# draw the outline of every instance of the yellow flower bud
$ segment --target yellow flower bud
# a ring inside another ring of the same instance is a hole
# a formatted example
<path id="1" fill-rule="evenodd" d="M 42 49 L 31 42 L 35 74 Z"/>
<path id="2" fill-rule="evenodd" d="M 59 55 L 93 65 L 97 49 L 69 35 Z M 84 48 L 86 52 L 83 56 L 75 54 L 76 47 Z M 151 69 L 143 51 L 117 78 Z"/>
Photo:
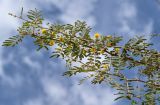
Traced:
<path id="1" fill-rule="evenodd" d="M 101 66 L 103 67 L 101 68 L 109 69 L 109 64 L 105 64 Z"/>
<path id="2" fill-rule="evenodd" d="M 104 49 L 101 49 L 100 52 L 100 54 L 103 54 L 104 53 Z"/>
<path id="3" fill-rule="evenodd" d="M 59 38 L 60 43 L 61 42 L 65 41 L 64 40 L 64 39 L 61 35 Z"/>
<path id="4" fill-rule="evenodd" d="M 54 40 L 51 40 L 49 43 L 50 46 L 53 46 L 55 44 Z"/>
<path id="5" fill-rule="evenodd" d="M 97 40 L 100 36 L 100 34 L 99 33 L 95 33 L 94 36 Z"/>
<path id="6" fill-rule="evenodd" d="M 42 34 L 46 34 L 47 33 L 47 29 L 43 29 L 41 30 Z"/>
<path id="7" fill-rule="evenodd" d="M 100 83 L 106 78 L 103 76 L 101 76 L 99 82 Z"/>
<path id="8" fill-rule="evenodd" d="M 91 48 L 90 51 L 94 53 L 96 52 L 96 49 L 95 48 Z"/>
<path id="9" fill-rule="evenodd" d="M 52 31 L 51 36 L 55 36 L 55 32 L 53 32 Z"/>
<path id="10" fill-rule="evenodd" d="M 114 49 L 116 53 L 119 53 L 120 49 L 121 48 L 116 48 Z"/>

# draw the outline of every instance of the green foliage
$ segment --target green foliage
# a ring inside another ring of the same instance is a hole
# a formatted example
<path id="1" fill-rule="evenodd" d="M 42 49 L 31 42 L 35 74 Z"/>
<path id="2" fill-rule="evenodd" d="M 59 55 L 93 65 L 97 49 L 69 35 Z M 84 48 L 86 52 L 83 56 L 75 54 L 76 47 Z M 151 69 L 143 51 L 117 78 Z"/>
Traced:
<path id="1" fill-rule="evenodd" d="M 14 36 L 13 36 L 9 38 L 9 39 L 4 41 L 2 45 L 3 46 L 12 46 L 12 47 L 16 45 L 20 42 L 22 42 L 22 39 L 25 37 L 18 35 Z"/>
<path id="2" fill-rule="evenodd" d="M 34 42 L 35 45 L 38 46 L 37 51 L 43 48 L 49 50 L 49 46 L 50 47 L 54 46 L 54 50 L 49 58 L 61 58 L 66 61 L 66 65 L 69 69 L 62 75 L 69 76 L 78 75 L 76 74 L 82 73 L 86 75 L 81 81 L 80 79 L 80 84 L 87 79 L 91 80 L 91 84 L 101 84 L 103 81 L 118 91 L 117 95 L 119 96 L 114 100 L 125 99 L 130 100 L 131 104 L 134 105 L 140 104 L 145 105 L 157 105 L 160 101 L 159 94 L 160 88 L 160 53 L 156 49 L 152 49 L 152 43 L 147 43 L 145 36 L 137 36 L 131 39 L 126 43 L 122 45 L 118 44 L 123 41 L 123 37 L 117 35 L 115 36 L 111 35 L 103 36 L 97 33 L 92 38 L 90 34 L 91 29 L 85 22 L 77 21 L 73 24 L 52 24 L 48 23 L 46 28 L 42 26 L 43 18 L 41 15 L 41 12 L 35 9 L 36 10 L 30 10 L 27 15 L 27 19 L 11 14 L 10 15 L 18 18 L 24 20 L 21 27 L 19 27 L 17 31 L 18 31 L 19 35 L 12 37 L 5 41 L 4 40 L 3 46 L 14 46 L 20 42 L 25 36 L 29 36 L 35 39 Z M 136 76 L 129 77 L 125 72 L 132 73 L 136 73 Z M 158 37 L 158 35 L 152 35 L 152 37 Z"/>

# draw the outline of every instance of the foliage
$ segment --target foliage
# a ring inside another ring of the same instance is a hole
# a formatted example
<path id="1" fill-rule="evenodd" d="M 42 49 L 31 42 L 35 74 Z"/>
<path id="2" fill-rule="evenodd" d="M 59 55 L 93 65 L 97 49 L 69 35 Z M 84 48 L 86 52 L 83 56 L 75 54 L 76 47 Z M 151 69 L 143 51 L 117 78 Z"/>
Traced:
<path id="1" fill-rule="evenodd" d="M 68 70 L 62 75 L 68 76 L 72 76 L 81 73 L 87 74 L 88 75 L 81 80 L 80 79 L 80 83 L 87 79 L 91 79 L 91 84 L 101 84 L 103 81 L 118 91 L 117 95 L 119 96 L 115 100 L 121 99 L 126 99 L 130 100 L 132 105 L 142 104 L 143 105 L 154 105 L 160 103 L 160 53 L 156 49 L 152 49 L 152 44 L 147 42 L 145 36 L 137 36 L 131 39 L 126 43 L 120 46 L 120 42 L 124 40 L 122 36 L 107 35 L 107 36 L 100 35 L 99 33 L 95 33 L 94 37 L 91 37 L 90 33 L 91 29 L 86 23 L 78 20 L 73 24 L 52 24 L 48 23 L 46 28 L 42 26 L 43 18 L 40 11 L 36 10 L 30 10 L 27 15 L 26 19 L 21 16 L 19 17 L 15 15 L 11 14 L 10 15 L 18 18 L 24 21 L 23 22 L 22 26 L 18 28 L 19 35 L 12 37 L 5 41 L 4 40 L 3 46 L 14 46 L 20 42 L 27 36 L 34 38 L 34 44 L 38 47 L 38 51 L 43 48 L 48 49 L 53 46 L 55 48 L 50 58 L 60 57 L 59 58 L 65 59 Z M 137 73 L 131 77 L 126 75 L 126 72 L 131 74 L 132 73 Z M 154 37 L 157 35 L 153 35 Z"/>

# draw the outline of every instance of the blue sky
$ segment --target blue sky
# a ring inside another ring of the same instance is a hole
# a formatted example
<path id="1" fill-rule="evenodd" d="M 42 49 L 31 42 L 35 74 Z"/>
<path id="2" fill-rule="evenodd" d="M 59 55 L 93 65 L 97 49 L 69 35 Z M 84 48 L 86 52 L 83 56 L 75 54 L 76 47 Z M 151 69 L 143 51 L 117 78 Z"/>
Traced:
<path id="1" fill-rule="evenodd" d="M 51 51 L 47 52 L 44 50 L 37 52 L 34 47 L 31 38 L 26 38 L 23 43 L 16 47 L 12 48 L 6 48 L 0 47 L 0 105 L 123 105 L 128 103 L 125 101 L 119 101 L 117 102 L 113 101 L 116 96 L 114 96 L 115 90 L 111 89 L 104 83 L 100 85 L 91 85 L 89 81 L 86 81 L 83 85 L 78 85 L 78 82 L 82 75 L 79 75 L 72 78 L 67 78 L 62 76 L 62 73 L 66 70 L 64 61 L 60 59 L 49 59 Z M 51 22 L 72 23 L 77 20 L 85 20 L 89 25 L 93 27 L 91 34 L 98 32 L 104 35 L 111 34 L 118 34 L 123 36 L 127 39 L 136 35 L 155 33 L 159 33 L 159 26 L 160 6 L 153 0 L 42 0 L 44 1 L 36 0 L 0 0 L 0 45 L 8 37 L 16 34 L 16 29 L 20 23 L 18 20 L 8 15 L 8 12 L 19 14 L 21 10 L 22 4 L 24 8 L 24 12 L 27 12 L 27 10 L 37 8 L 43 11 L 43 14 L 46 19 L 46 22 Z M 157 48 L 159 46 L 158 41 L 154 40 Z M 145 37 L 149 39 L 149 35 Z"/>

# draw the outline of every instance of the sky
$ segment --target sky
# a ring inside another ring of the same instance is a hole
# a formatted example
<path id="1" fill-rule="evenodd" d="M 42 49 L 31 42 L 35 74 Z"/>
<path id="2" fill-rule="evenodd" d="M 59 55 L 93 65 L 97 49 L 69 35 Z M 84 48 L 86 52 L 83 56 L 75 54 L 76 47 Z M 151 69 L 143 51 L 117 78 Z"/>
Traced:
<path id="1" fill-rule="evenodd" d="M 66 69 L 64 61 L 60 59 L 51 59 L 49 58 L 51 51 L 48 52 L 44 50 L 37 52 L 35 47 L 31 38 L 26 38 L 20 45 L 13 48 L 5 48 L 1 46 L 0 47 L 0 105 L 123 105 L 129 103 L 126 101 L 113 101 L 117 97 L 113 94 L 117 92 L 109 87 L 105 83 L 98 85 L 92 85 L 89 80 L 85 82 L 81 85 L 78 85 L 78 81 L 83 77 L 81 75 L 75 76 L 71 78 L 63 77 L 62 73 L 68 69 Z M 91 34 L 98 32 L 104 35 L 112 34 L 116 34 L 124 36 L 126 41 L 130 38 L 136 35 L 146 35 L 149 41 L 153 41 L 156 43 L 155 47 L 157 48 L 159 46 L 158 39 L 154 40 L 150 40 L 148 35 L 152 33 L 159 33 L 159 27 L 160 5 L 154 0 L 42 0 L 44 1 L 36 0 L 0 0 L 0 44 L 9 37 L 17 34 L 16 31 L 17 27 L 22 23 L 20 21 L 8 15 L 9 12 L 19 14 L 23 5 L 24 13 L 31 9 L 37 8 L 42 11 L 46 22 L 52 22 L 69 23 L 73 23 L 77 20 L 82 20 L 86 21 L 88 25 L 92 27 L 92 31 Z"/>

